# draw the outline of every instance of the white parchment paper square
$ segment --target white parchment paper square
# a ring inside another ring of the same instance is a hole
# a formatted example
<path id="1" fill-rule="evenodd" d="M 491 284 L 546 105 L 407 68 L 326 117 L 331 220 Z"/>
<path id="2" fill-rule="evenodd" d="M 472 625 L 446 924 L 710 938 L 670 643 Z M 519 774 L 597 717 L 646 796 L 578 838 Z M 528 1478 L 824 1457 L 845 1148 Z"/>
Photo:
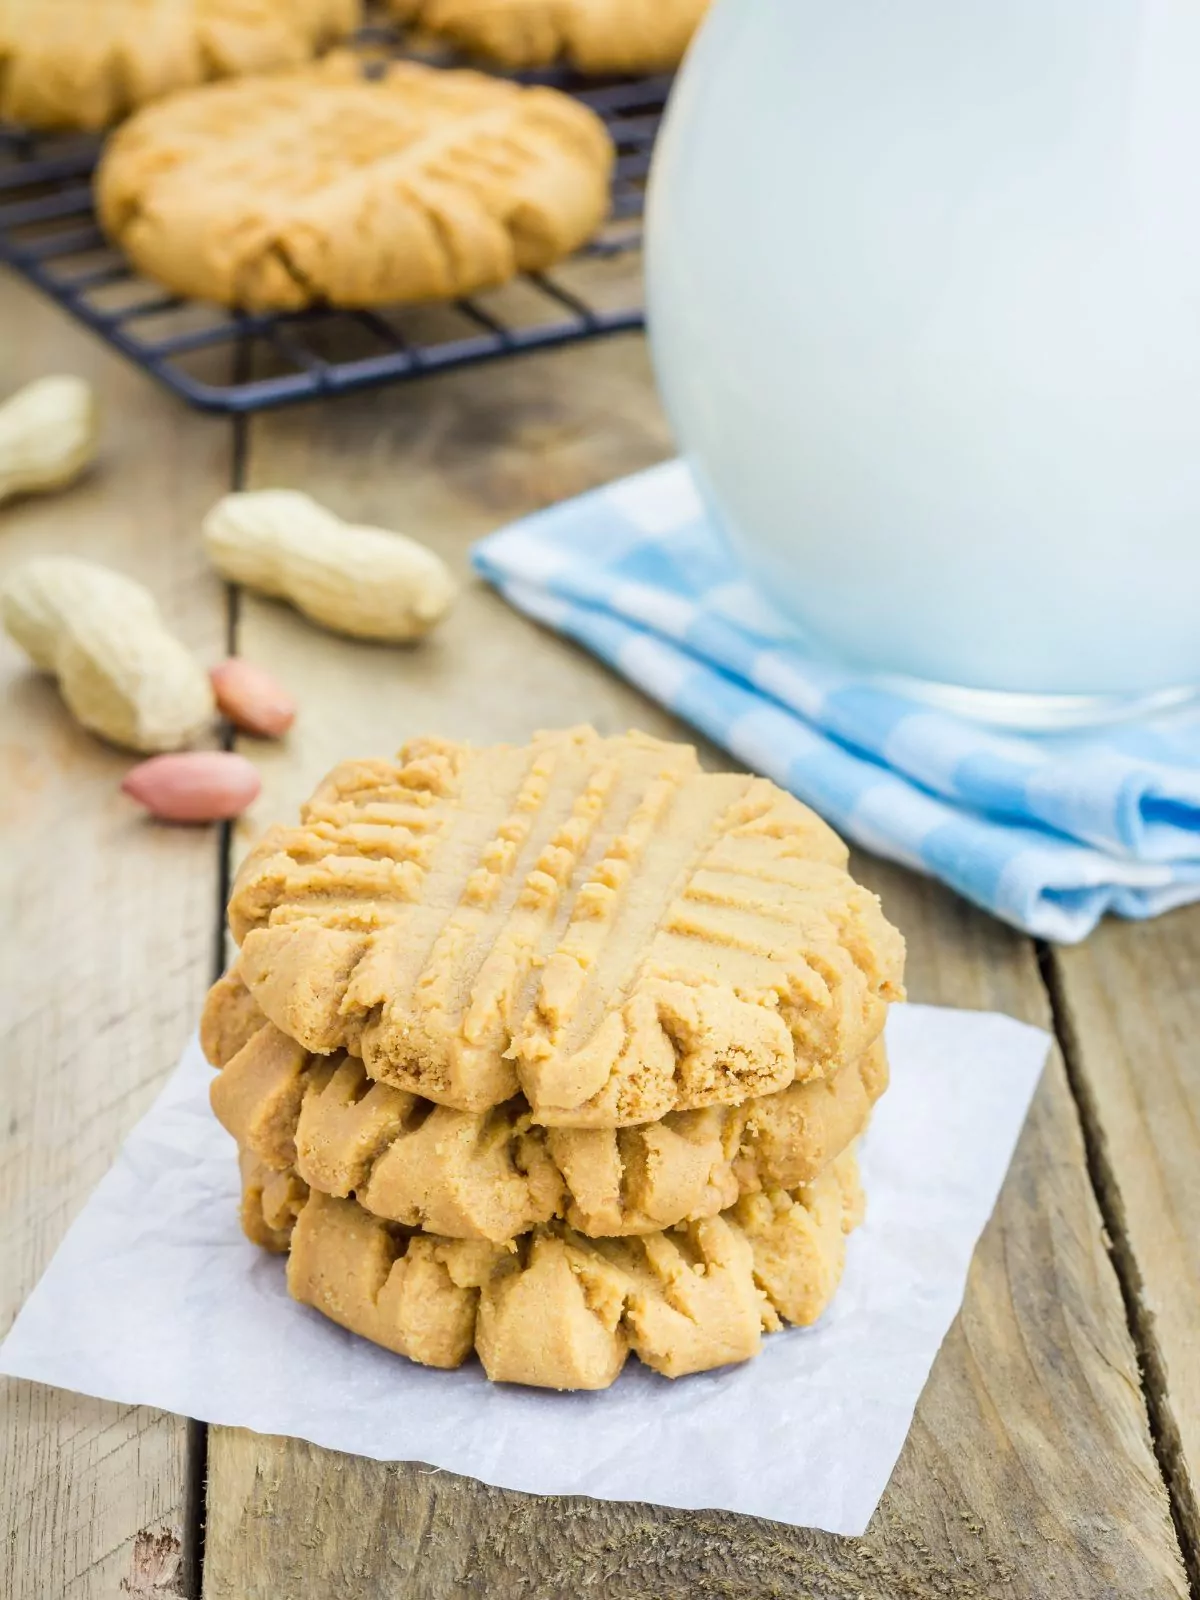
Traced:
<path id="1" fill-rule="evenodd" d="M 769 1336 L 760 1357 L 741 1367 L 669 1382 L 632 1361 L 610 1391 L 564 1395 L 488 1384 L 476 1363 L 451 1374 L 422 1368 L 358 1339 L 287 1298 L 283 1263 L 245 1242 L 238 1225 L 238 1177 L 233 1143 L 211 1116 L 207 1096 L 212 1074 L 193 1040 L 172 1077 L 78 1217 L 0 1350 L 0 1371 L 121 1402 L 142 1403 L 217 1423 L 306 1438 L 327 1447 L 385 1460 L 418 1460 L 512 1489 L 734 1510 L 849 1535 L 862 1533 L 889 1479 L 935 1354 L 960 1304 L 971 1254 L 996 1199 L 1048 1049 L 1045 1033 L 1001 1016 L 914 1006 L 893 1007 L 888 1033 L 893 1077 L 861 1148 L 868 1220 L 850 1239 L 844 1284 L 818 1326 Z"/>

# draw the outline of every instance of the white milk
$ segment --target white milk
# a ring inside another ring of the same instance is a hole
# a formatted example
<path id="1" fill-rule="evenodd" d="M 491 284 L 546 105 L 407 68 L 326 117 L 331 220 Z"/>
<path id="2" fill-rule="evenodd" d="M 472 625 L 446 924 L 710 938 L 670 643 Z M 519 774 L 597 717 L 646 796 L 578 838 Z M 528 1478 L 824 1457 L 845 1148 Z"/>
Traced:
<path id="1" fill-rule="evenodd" d="M 677 88 L 652 183 L 649 247 L 651 329 L 656 363 L 673 424 L 729 534 L 781 603 L 822 643 L 859 666 L 953 685 L 1054 694 L 1125 695 L 1200 683 L 1200 0 L 718 0 Z"/>

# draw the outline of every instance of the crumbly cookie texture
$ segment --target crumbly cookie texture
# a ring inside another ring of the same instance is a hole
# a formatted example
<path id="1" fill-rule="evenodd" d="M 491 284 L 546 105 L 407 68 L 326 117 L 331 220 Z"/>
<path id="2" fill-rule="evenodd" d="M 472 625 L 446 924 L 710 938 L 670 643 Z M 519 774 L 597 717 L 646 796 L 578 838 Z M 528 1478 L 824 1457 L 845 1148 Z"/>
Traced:
<path id="1" fill-rule="evenodd" d="M 336 1197 L 354 1197 L 366 1210 L 383 1219 L 448 1237 L 503 1242 L 555 1219 L 592 1238 L 639 1235 L 718 1214 L 744 1194 L 808 1184 L 862 1132 L 888 1077 L 882 1040 L 830 1079 L 813 1080 L 741 1105 L 672 1113 L 659 1122 L 623 1129 L 543 1129 L 531 1123 L 527 1105 L 520 1098 L 484 1113 L 460 1112 L 371 1080 L 354 1056 L 313 1056 L 267 1023 L 230 1055 L 209 1057 L 222 1068 L 210 1091 L 214 1112 L 241 1147 L 267 1172 Z M 213 991 L 206 1012 L 207 1032 L 218 1044 L 236 1043 L 236 1030 L 218 1022 L 223 1014 L 240 1017 L 243 1004 L 233 984 Z"/>
<path id="2" fill-rule="evenodd" d="M 527 747 L 474 748 L 427 740 L 408 745 L 396 762 L 360 761 L 337 767 L 303 810 L 301 826 L 272 828 L 249 854 L 234 885 L 229 919 L 241 947 L 239 972 L 269 1020 L 311 1052 L 357 1054 L 372 1078 L 459 1110 L 483 1111 L 524 1093 L 534 1123 L 562 1127 L 618 1127 L 656 1121 L 673 1111 L 740 1103 L 837 1070 L 862 1056 L 882 1031 L 888 1001 L 902 996 L 903 945 L 873 896 L 849 878 L 844 845 L 811 811 L 764 779 L 701 773 L 693 749 L 633 735 L 609 739 L 580 729 L 540 736 Z"/>
<path id="3" fill-rule="evenodd" d="M 245 984 L 235 966 L 218 980 L 208 992 L 200 1019 L 199 1036 L 202 1052 L 213 1067 L 222 1067 L 233 1059 L 263 1026 L 266 1020 L 254 997 Z"/>
<path id="4" fill-rule="evenodd" d="M 584 74 L 672 71 L 679 63 L 708 6 L 709 0 L 390 0 L 394 14 L 469 51 L 514 68 L 547 65 L 562 59 Z"/>
<path id="5" fill-rule="evenodd" d="M 0 118 L 39 128 L 102 128 L 151 100 L 211 80 L 301 65 L 327 44 L 352 32 L 360 22 L 360 0 L 0 0 Z"/>
<path id="6" fill-rule="evenodd" d="M 410 62 L 393 62 L 368 79 L 353 54 L 337 51 L 308 68 L 181 93 L 136 115 L 109 140 L 96 179 L 97 207 L 105 230 L 142 272 L 184 295 L 257 309 L 298 309 L 322 301 L 349 307 L 453 297 L 505 282 L 519 271 L 544 268 L 584 243 L 607 215 L 613 146 L 601 119 L 577 101 L 550 88 L 526 87 L 468 71 L 441 71 Z"/>
<path id="7" fill-rule="evenodd" d="M 242 1188 L 241 1220 L 244 1233 L 252 1242 L 269 1251 L 280 1253 L 287 1251 L 295 1222 L 308 1198 L 309 1192 L 303 1181 L 293 1172 L 281 1173 L 266 1166 L 250 1150 L 240 1150 L 239 1160 Z"/>
<path id="8" fill-rule="evenodd" d="M 861 1221 L 864 1203 L 853 1151 L 847 1151 L 808 1188 L 750 1195 L 721 1215 L 675 1230 L 632 1239 L 592 1240 L 559 1225 L 538 1228 L 509 1248 L 400 1231 L 353 1202 L 312 1191 L 306 1198 L 269 1183 L 250 1161 L 245 1167 L 247 1230 L 268 1248 L 279 1249 L 290 1228 L 288 1286 L 293 1296 L 358 1334 L 425 1365 L 458 1367 L 476 1348 L 489 1379 L 559 1389 L 600 1389 L 615 1380 L 630 1352 L 670 1378 L 749 1359 L 759 1352 L 762 1332 L 815 1322 L 830 1301 L 842 1274 L 846 1235 Z"/>

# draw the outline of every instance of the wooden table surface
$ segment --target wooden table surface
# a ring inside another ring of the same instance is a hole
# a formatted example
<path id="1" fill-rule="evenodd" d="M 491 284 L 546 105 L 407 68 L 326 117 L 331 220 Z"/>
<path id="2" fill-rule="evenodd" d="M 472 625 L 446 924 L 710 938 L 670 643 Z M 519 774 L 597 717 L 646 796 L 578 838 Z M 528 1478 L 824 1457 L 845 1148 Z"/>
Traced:
<path id="1" fill-rule="evenodd" d="M 1055 1029 L 1059 1041 L 893 1478 L 864 1538 L 852 1541 L 747 1518 L 508 1493 L 416 1465 L 386 1465 L 22 1383 L 0 1381 L 0 1595 L 5 1600 L 93 1600 L 181 1593 L 225 1600 L 587 1596 L 642 1600 L 769 1596 L 1124 1600 L 1200 1593 L 1200 1343 L 1200 987 L 1200 907 L 1142 925 L 1110 922 L 1080 949 L 1041 948 L 930 883 L 872 859 L 856 863 L 908 938 L 913 999 L 1005 1011 Z M 29 555 L 71 551 L 114 564 L 149 585 L 180 635 L 208 661 L 233 648 L 272 669 L 298 696 L 302 715 L 286 744 L 245 746 L 263 771 L 264 795 L 236 832 L 151 826 L 117 792 L 129 760 L 80 732 L 7 641 L 0 645 L 0 800 L 5 1046 L 0 1078 L 0 1332 L 7 1328 L 73 1218 L 173 1065 L 222 958 L 221 901 L 231 859 L 252 832 L 290 811 L 336 758 L 389 752 L 420 730 L 491 741 L 576 721 L 676 734 L 674 721 L 581 652 L 523 620 L 467 575 L 468 544 L 513 517 L 661 459 L 671 449 L 641 340 L 633 337 L 513 361 L 239 423 L 191 414 L 13 280 L 0 280 L 0 392 L 53 369 L 91 376 L 106 406 L 102 465 L 69 493 L 0 511 L 0 572 Z M 304 487 L 347 516 L 409 530 L 439 549 L 467 581 L 461 604 L 434 639 L 412 651 L 357 645 L 317 631 L 289 610 L 223 589 L 204 563 L 197 529 L 206 506 L 233 485 Z"/>

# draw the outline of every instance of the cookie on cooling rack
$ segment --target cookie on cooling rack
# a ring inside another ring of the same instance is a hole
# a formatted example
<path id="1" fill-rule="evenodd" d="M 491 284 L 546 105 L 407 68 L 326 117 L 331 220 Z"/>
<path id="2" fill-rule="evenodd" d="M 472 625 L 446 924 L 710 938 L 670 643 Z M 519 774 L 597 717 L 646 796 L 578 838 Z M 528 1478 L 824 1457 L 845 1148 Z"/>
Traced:
<path id="1" fill-rule="evenodd" d="M 678 65 L 708 6 L 709 0 L 389 0 L 395 16 L 463 49 L 511 68 L 545 66 L 561 60 L 583 74 L 629 74 L 670 71 Z"/>
<path id="2" fill-rule="evenodd" d="M 360 0 L 0 0 L 0 119 L 40 129 L 105 127 L 139 106 L 173 91 L 211 80 L 302 64 L 327 44 L 352 32 L 360 21 Z"/>
<path id="3" fill-rule="evenodd" d="M 394 62 L 368 77 L 350 52 L 337 52 L 304 69 L 186 91 L 137 114 L 110 139 L 96 179 L 98 214 L 107 233 L 141 272 L 181 295 L 259 310 L 294 310 L 323 302 L 342 307 L 452 298 L 505 282 L 518 272 L 545 268 L 584 243 L 606 217 L 614 147 L 601 120 L 579 102 L 550 88 L 527 88 L 471 71 L 442 71 L 409 62 Z"/>

